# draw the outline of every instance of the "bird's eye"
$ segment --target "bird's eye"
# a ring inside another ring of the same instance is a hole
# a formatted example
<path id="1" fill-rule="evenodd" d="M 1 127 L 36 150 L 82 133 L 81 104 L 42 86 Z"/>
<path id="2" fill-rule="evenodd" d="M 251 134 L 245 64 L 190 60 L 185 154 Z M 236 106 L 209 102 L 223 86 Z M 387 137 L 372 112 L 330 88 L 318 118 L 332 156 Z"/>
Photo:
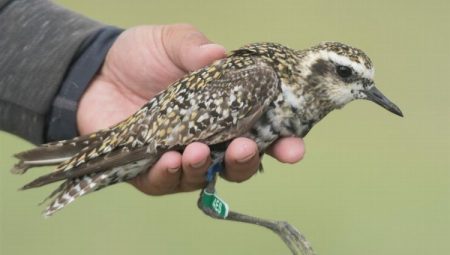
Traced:
<path id="1" fill-rule="evenodd" d="M 352 70 L 351 68 L 346 66 L 338 65 L 336 68 L 336 70 L 339 76 L 341 76 L 343 78 L 347 78 L 351 76 L 352 74 Z"/>

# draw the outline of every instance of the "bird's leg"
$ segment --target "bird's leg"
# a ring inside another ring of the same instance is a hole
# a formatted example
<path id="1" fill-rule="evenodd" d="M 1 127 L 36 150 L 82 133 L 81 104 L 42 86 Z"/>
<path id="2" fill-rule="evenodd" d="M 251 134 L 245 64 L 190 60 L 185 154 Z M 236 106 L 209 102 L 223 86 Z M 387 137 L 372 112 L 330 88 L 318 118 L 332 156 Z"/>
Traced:
<path id="1" fill-rule="evenodd" d="M 198 206 L 204 213 L 213 218 L 222 219 L 226 218 L 228 214 L 229 210 L 228 205 L 221 199 L 216 195 L 215 186 L 216 182 L 216 178 L 217 172 L 220 172 L 219 167 L 220 162 L 212 165 L 208 171 L 207 177 L 208 183 L 206 187 L 202 191 L 200 197 L 198 201 Z"/>
<path id="2" fill-rule="evenodd" d="M 228 220 L 242 222 L 246 223 L 253 224 L 265 227 L 271 230 L 277 234 L 281 238 L 291 251 L 295 255 L 301 254 L 304 255 L 314 255 L 315 253 L 311 246 L 307 240 L 302 233 L 297 230 L 294 226 L 285 221 L 279 221 L 264 219 L 232 211 L 229 211 L 227 217 L 223 220 Z"/>
<path id="3" fill-rule="evenodd" d="M 265 227 L 276 233 L 286 244 L 294 255 L 300 254 L 305 255 L 314 255 L 315 253 L 307 240 L 295 227 L 284 221 L 278 221 L 263 219 L 229 210 L 228 205 L 216 195 L 215 189 L 216 177 L 216 173 L 214 173 L 207 185 L 203 190 L 198 201 L 198 206 L 204 213 L 213 218 L 247 223 Z M 217 167 L 217 166 L 214 165 L 210 168 Z"/>

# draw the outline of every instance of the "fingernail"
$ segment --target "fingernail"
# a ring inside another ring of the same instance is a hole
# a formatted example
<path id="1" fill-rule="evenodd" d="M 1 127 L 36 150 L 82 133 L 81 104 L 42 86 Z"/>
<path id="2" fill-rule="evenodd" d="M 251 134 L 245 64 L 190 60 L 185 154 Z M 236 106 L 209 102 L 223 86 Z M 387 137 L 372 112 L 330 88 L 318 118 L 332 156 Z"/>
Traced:
<path id="1" fill-rule="evenodd" d="M 176 173 L 181 169 L 179 168 L 168 168 L 168 172 L 171 173 Z"/>
<path id="2" fill-rule="evenodd" d="M 235 160 L 239 163 L 246 163 L 250 161 L 256 154 L 257 153 L 253 152 L 251 153 L 250 153 L 247 155 L 244 154 L 244 156 L 242 156 L 238 159 Z"/>
<path id="3" fill-rule="evenodd" d="M 213 43 L 208 43 L 210 44 L 206 44 L 200 45 L 201 50 L 202 49 L 218 49 L 224 52 L 225 54 L 226 50 L 225 47 L 221 45 Z"/>
<path id="4" fill-rule="evenodd" d="M 205 159 L 201 161 L 196 163 L 191 164 L 191 167 L 195 168 L 199 168 L 203 167 L 206 163 L 207 159 Z"/>

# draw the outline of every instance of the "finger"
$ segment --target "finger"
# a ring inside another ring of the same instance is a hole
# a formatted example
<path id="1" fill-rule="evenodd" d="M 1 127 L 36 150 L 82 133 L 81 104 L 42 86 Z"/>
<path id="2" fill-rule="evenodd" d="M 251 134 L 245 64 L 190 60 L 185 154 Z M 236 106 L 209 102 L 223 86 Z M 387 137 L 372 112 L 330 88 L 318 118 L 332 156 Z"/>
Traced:
<path id="1" fill-rule="evenodd" d="M 222 176 L 226 179 L 231 181 L 240 182 L 244 181 L 248 179 L 256 173 L 258 169 L 260 164 L 260 160 L 257 146 L 255 142 L 247 138 L 237 138 L 231 142 L 227 149 L 225 156 L 225 163 L 226 169 Z"/>
<path id="2" fill-rule="evenodd" d="M 182 160 L 183 171 L 180 186 L 181 191 L 190 191 L 198 189 L 203 187 L 206 183 L 206 175 L 210 161 L 210 150 L 208 146 L 204 144 L 196 142 L 188 145 L 185 149 L 183 153 Z"/>
<path id="3" fill-rule="evenodd" d="M 267 151 L 267 153 L 279 161 L 283 163 L 292 163 L 290 164 L 296 163 L 303 159 L 305 152 L 305 148 L 303 140 L 301 138 L 293 137 L 288 137 L 284 138 L 281 138 L 271 145 Z"/>
<path id="4" fill-rule="evenodd" d="M 209 43 L 210 44 L 205 44 L 195 47 L 187 48 L 185 53 L 182 59 L 185 70 L 189 71 L 193 71 L 201 68 L 206 66 L 210 64 L 214 61 L 226 57 L 226 49 L 222 46 L 217 44 Z"/>
<path id="5" fill-rule="evenodd" d="M 226 56 L 226 51 L 224 47 L 220 45 L 212 43 L 210 41 L 207 37 L 190 24 L 176 24 L 174 25 L 168 25 L 163 28 L 162 33 L 162 40 L 170 59 L 181 69 L 187 72 L 196 70 L 209 64 L 216 60 Z"/>
<path id="6" fill-rule="evenodd" d="M 181 170 L 181 155 L 177 152 L 171 151 L 162 155 L 162 156 L 153 167 L 149 170 L 147 174 L 141 175 L 132 180 L 131 183 L 144 193 L 151 195 L 161 195 L 168 194 L 176 192 L 178 188 L 180 183 Z"/>

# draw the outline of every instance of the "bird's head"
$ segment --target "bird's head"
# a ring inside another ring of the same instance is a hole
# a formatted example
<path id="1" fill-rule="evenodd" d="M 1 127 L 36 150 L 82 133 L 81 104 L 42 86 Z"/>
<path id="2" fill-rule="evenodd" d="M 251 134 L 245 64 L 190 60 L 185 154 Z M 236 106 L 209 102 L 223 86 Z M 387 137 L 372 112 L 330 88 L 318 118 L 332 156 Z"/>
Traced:
<path id="1" fill-rule="evenodd" d="M 330 103 L 335 108 L 340 108 L 349 102 L 355 99 L 364 99 L 372 101 L 396 115 L 403 116 L 401 110 L 375 87 L 374 78 L 374 68 L 370 59 L 363 51 L 341 43 L 335 42 L 325 42 L 302 52 L 302 65 L 303 76 L 307 83 L 307 89 L 313 90 L 315 95 Z"/>

